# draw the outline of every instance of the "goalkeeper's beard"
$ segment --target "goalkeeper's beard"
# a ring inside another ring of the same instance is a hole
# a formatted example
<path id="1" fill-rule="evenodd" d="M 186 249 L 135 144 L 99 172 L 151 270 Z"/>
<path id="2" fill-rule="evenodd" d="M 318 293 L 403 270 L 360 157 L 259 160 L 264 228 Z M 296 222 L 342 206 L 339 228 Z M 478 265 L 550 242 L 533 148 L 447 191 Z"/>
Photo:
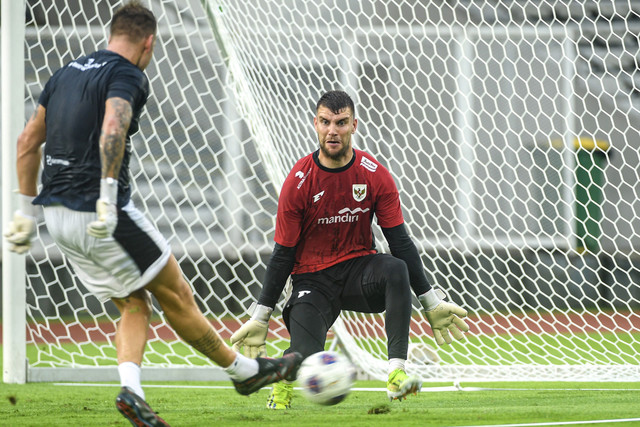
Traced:
<path id="1" fill-rule="evenodd" d="M 331 152 L 327 147 L 325 142 L 320 144 L 320 149 L 325 157 L 330 159 L 333 161 L 339 161 L 345 159 L 348 155 L 351 149 L 350 144 L 343 145 L 339 151 L 335 152 Z"/>

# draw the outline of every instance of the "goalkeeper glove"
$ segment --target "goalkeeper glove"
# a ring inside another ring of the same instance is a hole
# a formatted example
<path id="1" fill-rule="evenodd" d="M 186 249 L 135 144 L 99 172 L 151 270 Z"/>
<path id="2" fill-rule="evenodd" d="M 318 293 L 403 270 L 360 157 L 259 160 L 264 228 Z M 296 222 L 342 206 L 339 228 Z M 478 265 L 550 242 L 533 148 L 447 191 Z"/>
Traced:
<path id="1" fill-rule="evenodd" d="M 87 227 L 87 233 L 92 236 L 101 239 L 111 237 L 117 225 L 118 218 L 117 215 L 117 197 L 118 185 L 116 180 L 112 178 L 103 178 L 101 182 L 100 198 L 97 200 L 96 205 L 97 220 L 90 223 Z"/>
<path id="2" fill-rule="evenodd" d="M 19 194 L 20 209 L 14 212 L 13 221 L 10 222 L 8 229 L 4 235 L 10 244 L 9 250 L 19 254 L 23 254 L 31 248 L 31 240 L 35 233 L 36 229 L 35 207 L 32 203 L 35 197 Z"/>
<path id="3" fill-rule="evenodd" d="M 253 358 L 266 356 L 266 348 L 265 343 L 268 330 L 268 323 L 273 309 L 266 306 L 254 303 L 255 307 L 250 307 L 249 312 L 253 309 L 253 313 L 250 319 L 238 330 L 230 338 L 233 349 L 238 352 L 243 349 L 243 354 L 247 357 Z"/>
<path id="4" fill-rule="evenodd" d="M 446 342 L 449 345 L 452 341 L 451 334 L 454 338 L 459 340 L 463 338 L 462 332 L 467 332 L 470 328 L 462 318 L 467 315 L 467 311 L 455 304 L 443 301 L 444 294 L 440 290 L 441 295 L 434 289 L 431 290 L 419 296 L 418 298 L 425 311 L 425 315 L 431 326 L 434 336 L 438 345 L 442 345 Z"/>

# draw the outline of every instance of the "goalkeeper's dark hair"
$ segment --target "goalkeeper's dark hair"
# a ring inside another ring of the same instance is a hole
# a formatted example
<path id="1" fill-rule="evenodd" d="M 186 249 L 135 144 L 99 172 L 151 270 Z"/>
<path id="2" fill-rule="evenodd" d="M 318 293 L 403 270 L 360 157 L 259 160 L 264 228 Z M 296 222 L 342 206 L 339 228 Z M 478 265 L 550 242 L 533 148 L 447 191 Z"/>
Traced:
<path id="1" fill-rule="evenodd" d="M 344 91 L 335 90 L 333 91 L 329 91 L 323 94 L 318 101 L 316 107 L 316 112 L 322 105 L 330 110 L 335 114 L 346 108 L 350 109 L 353 117 L 355 117 L 355 108 L 354 103 L 351 97 Z"/>
<path id="2" fill-rule="evenodd" d="M 117 10 L 111 19 L 110 32 L 110 36 L 127 35 L 132 42 L 137 42 L 151 35 L 156 33 L 157 27 L 157 22 L 154 14 L 137 0 L 132 0 Z"/>

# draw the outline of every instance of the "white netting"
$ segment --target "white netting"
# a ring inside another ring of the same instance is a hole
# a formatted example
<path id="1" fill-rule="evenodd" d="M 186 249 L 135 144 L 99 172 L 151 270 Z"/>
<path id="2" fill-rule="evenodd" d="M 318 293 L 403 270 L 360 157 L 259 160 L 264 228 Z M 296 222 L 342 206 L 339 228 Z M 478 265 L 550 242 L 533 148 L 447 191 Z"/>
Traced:
<path id="1" fill-rule="evenodd" d="M 396 176 L 408 226 L 424 259 L 429 277 L 471 313 L 468 340 L 438 350 L 439 364 L 426 364 L 418 357 L 410 359 L 410 368 L 432 379 L 552 379 L 639 380 L 640 326 L 640 271 L 635 267 L 640 246 L 638 193 L 640 76 L 638 70 L 640 8 L 632 2 L 520 1 L 277 1 L 192 0 L 185 2 L 154 0 L 149 2 L 160 23 L 155 58 L 148 70 L 153 92 L 134 140 L 134 201 L 152 218 L 168 238 L 194 288 L 199 304 L 226 338 L 246 319 L 244 311 L 256 297 L 272 245 L 277 194 L 283 178 L 296 159 L 316 149 L 316 139 L 312 125 L 315 101 L 327 89 L 341 88 L 353 95 L 360 124 L 354 145 L 375 154 Z M 93 366 L 114 363 L 112 345 L 116 309 L 86 294 L 41 226 L 40 238 L 28 260 L 29 366 Z M 76 56 L 105 46 L 109 15 L 119 1 L 28 1 L 26 55 L 28 115 L 50 73 Z M 345 351 L 371 376 L 384 378 L 386 351 L 382 316 L 345 313 L 333 330 Z M 158 313 L 144 364 L 148 366 L 194 366 L 207 362 L 177 341 Z M 273 356 L 286 347 L 287 333 L 276 310 L 267 351 Z M 419 313 L 416 300 L 411 340 L 435 347 L 428 324 Z"/>

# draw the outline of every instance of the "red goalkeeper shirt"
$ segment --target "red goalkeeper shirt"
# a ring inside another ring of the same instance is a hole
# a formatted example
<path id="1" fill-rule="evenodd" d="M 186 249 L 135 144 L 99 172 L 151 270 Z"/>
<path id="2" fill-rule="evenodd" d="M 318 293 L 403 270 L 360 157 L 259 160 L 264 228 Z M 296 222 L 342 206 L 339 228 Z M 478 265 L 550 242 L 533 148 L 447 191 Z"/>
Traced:
<path id="1" fill-rule="evenodd" d="M 276 223 L 275 242 L 286 247 L 297 247 L 293 274 L 319 271 L 346 260 L 376 252 L 372 228 L 374 214 L 378 224 L 384 228 L 396 227 L 404 222 L 397 188 L 390 172 L 369 154 L 355 149 L 352 161 L 342 168 L 328 169 L 319 164 L 317 151 L 299 160 L 290 172 L 283 185 L 279 200 Z"/>

